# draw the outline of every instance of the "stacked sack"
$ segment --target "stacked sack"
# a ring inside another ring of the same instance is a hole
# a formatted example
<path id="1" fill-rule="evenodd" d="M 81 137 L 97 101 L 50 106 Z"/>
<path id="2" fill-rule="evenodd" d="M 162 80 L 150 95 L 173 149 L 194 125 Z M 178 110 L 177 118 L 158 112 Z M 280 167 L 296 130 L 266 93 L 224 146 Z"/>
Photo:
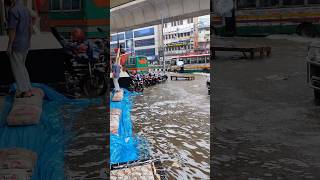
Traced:
<path id="1" fill-rule="evenodd" d="M 44 92 L 39 88 L 33 88 L 32 91 L 33 92 L 33 96 L 32 97 L 24 98 L 15 98 L 13 103 L 12 108 L 7 118 L 7 124 L 10 126 L 20 126 L 36 124 L 38 123 L 41 117 L 43 100 L 44 96 Z"/>
<path id="2" fill-rule="evenodd" d="M 118 102 L 122 101 L 124 95 L 124 91 L 122 89 L 119 91 L 114 93 L 114 95 L 112 99 L 113 102 Z"/>
<path id="3" fill-rule="evenodd" d="M 4 149 L 0 150 L 0 180 L 30 180 L 37 161 L 37 154 L 29 150 L 25 149 L 15 148 L 11 148 L 13 149 Z"/>
<path id="4" fill-rule="evenodd" d="M 121 115 L 121 109 L 111 109 L 110 114 L 110 132 L 113 134 L 118 135 L 119 123 Z"/>

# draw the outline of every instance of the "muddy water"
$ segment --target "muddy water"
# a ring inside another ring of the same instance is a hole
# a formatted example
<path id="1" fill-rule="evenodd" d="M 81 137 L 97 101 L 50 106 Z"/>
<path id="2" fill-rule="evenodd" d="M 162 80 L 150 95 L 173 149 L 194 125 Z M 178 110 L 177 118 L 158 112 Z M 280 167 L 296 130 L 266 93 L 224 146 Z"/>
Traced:
<path id="1" fill-rule="evenodd" d="M 169 179 L 209 179 L 210 169 L 209 163 L 210 155 L 210 121 L 209 117 L 210 113 L 210 102 L 207 90 L 206 83 L 207 76 L 203 75 L 196 75 L 196 79 L 192 81 L 171 81 L 170 79 L 165 83 L 161 84 L 145 89 L 144 93 L 133 98 L 132 119 L 135 125 L 135 131 L 141 136 L 146 138 L 150 143 L 151 157 L 157 157 L 164 158 L 163 165 L 166 170 Z"/>
<path id="2" fill-rule="evenodd" d="M 70 140 L 66 143 L 65 156 L 65 171 L 66 179 L 106 179 L 105 168 L 107 163 L 106 156 L 106 137 L 105 130 L 108 124 L 105 120 L 106 116 L 106 106 L 97 104 L 98 105 L 89 105 L 91 106 L 75 111 L 79 111 L 75 114 L 65 113 L 64 116 L 65 120 L 66 134 Z M 65 111 L 71 107 L 64 107 Z"/>

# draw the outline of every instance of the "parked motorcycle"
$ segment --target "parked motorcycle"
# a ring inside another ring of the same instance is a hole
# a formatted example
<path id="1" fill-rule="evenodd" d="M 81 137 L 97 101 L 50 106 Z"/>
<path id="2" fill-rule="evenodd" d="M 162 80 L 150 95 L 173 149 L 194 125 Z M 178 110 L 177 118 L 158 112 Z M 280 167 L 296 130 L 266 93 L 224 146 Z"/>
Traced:
<path id="1" fill-rule="evenodd" d="M 144 85 L 143 80 L 138 78 L 139 77 L 133 76 L 131 78 L 130 90 L 131 91 L 139 92 L 143 92 L 144 90 Z"/>
<path id="2" fill-rule="evenodd" d="M 86 40 L 82 42 L 74 42 L 67 40 L 62 36 L 58 32 L 53 26 L 51 29 L 53 33 L 59 41 L 65 50 L 70 56 L 70 61 L 66 62 L 66 70 L 65 74 L 66 82 L 66 88 L 67 92 L 72 94 L 75 96 L 80 96 L 83 94 L 89 97 L 95 97 L 105 94 L 107 85 L 106 78 L 106 72 L 105 74 L 106 67 L 105 50 L 98 47 L 99 43 L 98 41 L 92 42 Z"/>

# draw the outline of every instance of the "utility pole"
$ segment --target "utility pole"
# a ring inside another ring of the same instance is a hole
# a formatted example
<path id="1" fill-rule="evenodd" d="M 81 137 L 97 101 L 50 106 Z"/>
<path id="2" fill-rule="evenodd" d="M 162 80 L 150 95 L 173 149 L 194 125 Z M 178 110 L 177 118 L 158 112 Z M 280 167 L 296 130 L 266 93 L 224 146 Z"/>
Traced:
<path id="1" fill-rule="evenodd" d="M 161 32 L 162 30 L 161 37 L 161 41 L 162 41 L 161 45 L 161 49 L 163 61 L 163 69 L 165 73 L 166 70 L 165 61 L 165 57 L 164 48 L 165 50 L 164 45 L 164 21 L 162 15 L 161 18 Z"/>
<path id="2" fill-rule="evenodd" d="M 117 47 L 120 48 L 119 38 L 118 31 L 117 32 Z"/>

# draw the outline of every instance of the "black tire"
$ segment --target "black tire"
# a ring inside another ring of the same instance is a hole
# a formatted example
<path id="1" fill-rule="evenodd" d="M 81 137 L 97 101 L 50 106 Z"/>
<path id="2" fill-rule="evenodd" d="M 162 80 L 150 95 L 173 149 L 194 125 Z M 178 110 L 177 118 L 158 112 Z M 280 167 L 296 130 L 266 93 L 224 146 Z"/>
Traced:
<path id="1" fill-rule="evenodd" d="M 138 85 L 135 89 L 136 92 L 143 92 L 144 90 L 143 86 Z"/>
<path id="2" fill-rule="evenodd" d="M 83 82 L 83 89 L 84 93 L 87 97 L 94 98 L 102 95 L 105 94 L 106 90 L 106 85 L 107 87 L 106 80 L 105 76 L 101 73 L 96 73 L 93 78 L 93 83 L 91 83 L 91 81 L 90 77 L 85 78 Z"/>
<path id="3" fill-rule="evenodd" d="M 318 36 L 318 32 L 316 28 L 313 24 L 309 23 L 304 23 L 300 25 L 299 25 L 297 29 L 297 33 L 301 36 L 308 37 L 314 37 Z"/>
<path id="4" fill-rule="evenodd" d="M 320 101 L 320 90 L 314 89 L 314 96 L 316 101 Z"/>

